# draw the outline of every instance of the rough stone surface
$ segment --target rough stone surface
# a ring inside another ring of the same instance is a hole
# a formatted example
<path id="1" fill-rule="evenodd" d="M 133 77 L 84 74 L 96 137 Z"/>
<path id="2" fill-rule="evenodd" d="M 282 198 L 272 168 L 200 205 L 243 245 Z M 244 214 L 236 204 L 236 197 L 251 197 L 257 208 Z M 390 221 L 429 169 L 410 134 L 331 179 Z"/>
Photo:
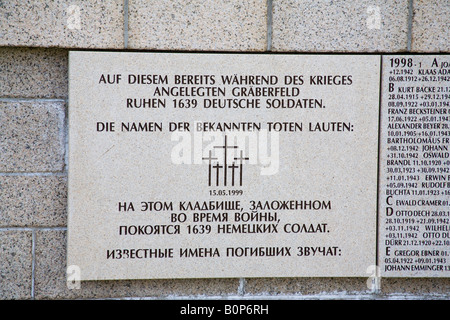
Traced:
<path id="1" fill-rule="evenodd" d="M 17 231 L 12 230 L 8 231 L 0 231 L 0 300 L 7 299 L 27 299 L 31 298 L 32 272 L 32 235 L 31 231 Z"/>
<path id="2" fill-rule="evenodd" d="M 297 51 L 308 52 L 329 51 L 358 52 L 390 51 L 392 52 L 406 50 L 407 46 L 407 17 L 408 11 L 407 0 L 384 1 L 380 0 L 374 1 L 370 0 L 356 1 L 307 0 L 303 1 L 287 0 L 278 0 L 273 2 L 273 38 L 272 42 L 274 51 Z"/>
<path id="3" fill-rule="evenodd" d="M 281 278 L 277 279 L 271 278 L 256 278 L 254 279 L 246 279 L 245 293 L 249 295 L 267 296 L 280 295 L 344 295 L 348 294 L 353 295 L 370 294 L 371 290 L 367 289 L 367 279 L 363 278 Z"/>
<path id="4" fill-rule="evenodd" d="M 62 171 L 64 164 L 64 102 L 58 101 L 0 101 L 0 172 L 37 172 Z"/>
<path id="5" fill-rule="evenodd" d="M 428 0 L 426 1 L 413 1 L 413 15 L 412 38 L 412 51 L 425 52 L 450 52 L 450 30 L 449 26 L 450 12 L 450 1 L 434 0 Z"/>
<path id="6" fill-rule="evenodd" d="M 89 1 L 77 0 L 69 1 L 63 0 L 49 1 L 33 0 L 27 1 L 13 0 L 0 2 L 0 45 L 9 46 L 52 47 L 103 48 L 123 48 L 124 43 L 123 28 L 123 0 L 101 1 Z"/>
<path id="7" fill-rule="evenodd" d="M 137 280 L 115 281 L 83 281 L 80 285 L 80 289 L 68 289 L 66 282 L 66 232 L 62 230 L 40 230 L 36 232 L 36 256 L 35 279 L 35 295 L 36 299 L 60 299 L 83 298 L 108 298 L 131 297 L 145 297 L 168 298 L 178 296 L 220 296 L 224 297 L 237 294 L 239 283 L 239 279 L 194 279 L 190 280 L 186 279 L 176 280 Z"/>
<path id="8" fill-rule="evenodd" d="M 212 1 L 196 0 L 155 1 L 138 0 L 129 2 L 129 48 L 139 48 L 169 50 L 173 49 L 186 50 L 264 50 L 266 45 L 266 1 L 256 0 L 245 1 L 239 0 Z"/>
<path id="9" fill-rule="evenodd" d="M 68 62 L 67 55 L 67 50 L 59 49 L 25 48 L 17 48 L 5 47 L 0 49 L 0 90 L 1 97 L 12 98 L 67 98 L 68 85 L 67 74 Z"/>
<path id="10" fill-rule="evenodd" d="M 381 278 L 381 293 L 388 295 L 398 294 L 407 295 L 427 295 L 431 298 L 441 298 L 446 297 L 446 299 L 450 299 L 450 278 Z"/>
<path id="11" fill-rule="evenodd" d="M 0 176 L 0 227 L 14 227 L 12 226 L 24 227 L 45 226 L 43 227 L 60 226 L 65 226 L 67 221 L 66 217 L 67 193 L 67 178 L 64 176 Z"/>

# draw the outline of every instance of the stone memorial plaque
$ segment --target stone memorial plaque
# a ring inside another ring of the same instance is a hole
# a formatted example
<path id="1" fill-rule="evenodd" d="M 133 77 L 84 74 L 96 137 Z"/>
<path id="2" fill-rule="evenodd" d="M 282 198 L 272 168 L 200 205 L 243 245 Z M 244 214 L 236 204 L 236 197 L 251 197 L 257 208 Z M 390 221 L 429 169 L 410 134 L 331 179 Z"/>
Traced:
<path id="1" fill-rule="evenodd" d="M 379 55 L 299 55 L 69 52 L 69 131 L 68 266 L 78 269 L 81 280 L 175 278 L 367 276 L 366 269 L 376 264 L 378 138 L 381 60 Z"/>
<path id="2" fill-rule="evenodd" d="M 380 196 L 379 261 L 382 277 L 450 277 L 450 113 L 450 60 L 448 55 L 395 55 L 383 56 L 382 103 L 380 163 Z"/>

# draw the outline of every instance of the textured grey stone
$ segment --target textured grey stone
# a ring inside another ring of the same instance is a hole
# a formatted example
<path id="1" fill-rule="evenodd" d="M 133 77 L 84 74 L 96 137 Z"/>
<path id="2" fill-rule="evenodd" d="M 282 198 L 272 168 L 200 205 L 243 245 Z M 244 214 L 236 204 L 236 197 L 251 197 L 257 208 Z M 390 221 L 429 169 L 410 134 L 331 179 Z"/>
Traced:
<path id="1" fill-rule="evenodd" d="M 450 30 L 449 26 L 450 18 L 450 2 L 447 0 L 428 0 L 426 1 L 413 1 L 413 13 L 414 11 L 412 30 L 412 51 L 425 52 L 450 52 Z"/>
<path id="2" fill-rule="evenodd" d="M 27 299 L 31 298 L 32 272 L 32 231 L 19 231 L 11 230 L 9 231 L 0 231 L 0 299 L 4 299 L 8 300 L 15 299 Z"/>
<path id="3" fill-rule="evenodd" d="M 298 51 L 307 52 L 330 51 L 352 52 L 395 51 L 407 50 L 407 17 L 408 11 L 407 0 L 367 0 L 355 1 L 333 0 L 275 0 L 273 4 L 273 38 L 272 42 L 274 51 Z"/>
<path id="4" fill-rule="evenodd" d="M 66 232 L 61 230 L 40 230 L 36 232 L 36 255 L 35 278 L 35 295 L 36 299 L 62 299 L 85 298 L 107 298 L 130 297 L 154 297 L 159 298 L 177 296 L 219 296 L 236 295 L 239 284 L 239 279 L 191 279 L 169 280 L 137 280 L 115 281 L 83 281 L 80 285 L 80 289 L 68 289 L 66 281 Z"/>
<path id="5" fill-rule="evenodd" d="M 436 296 L 436 298 L 443 297 L 447 297 L 447 299 L 450 299 L 450 278 L 382 278 L 381 283 L 381 293 L 388 295 L 399 294 L 414 295 L 418 296 L 431 294 Z"/>
<path id="6" fill-rule="evenodd" d="M 68 55 L 67 50 L 59 49 L 27 48 L 17 48 L 5 47 L 0 49 L 0 93 L 1 97 L 14 98 L 67 98 L 68 84 L 67 73 Z"/>
<path id="7" fill-rule="evenodd" d="M 266 1 L 256 0 L 226 0 L 222 1 L 188 0 L 159 1 L 153 0 L 137 0 L 129 2 L 129 48 L 159 49 L 170 50 L 174 49 L 187 50 L 264 50 L 266 45 Z"/>
<path id="8" fill-rule="evenodd" d="M 0 176 L 0 227 L 7 227 L 17 226 L 22 227 L 29 227 L 42 226 L 46 227 L 59 226 L 65 226 L 67 222 L 67 213 L 66 209 L 67 201 L 67 178 L 64 176 Z"/>
<path id="9" fill-rule="evenodd" d="M 37 172 L 62 171 L 64 164 L 64 102 L 58 101 L 0 101 L 0 171 L 7 172 Z"/>
<path id="10" fill-rule="evenodd" d="M 367 287 L 367 278 L 277 278 L 255 278 L 253 279 L 246 279 L 245 293 L 251 295 L 261 295 L 265 296 L 282 295 L 310 295 L 331 294 L 344 295 L 351 294 L 356 295 L 367 294 L 371 292 Z"/>
<path id="11" fill-rule="evenodd" d="M 123 0 L 95 1 L 71 0 L 73 1 L 59 0 L 52 1 L 30 0 L 26 1 L 18 0 L 0 1 L 0 45 L 9 46 L 52 47 L 123 48 L 124 43 L 123 30 Z"/>

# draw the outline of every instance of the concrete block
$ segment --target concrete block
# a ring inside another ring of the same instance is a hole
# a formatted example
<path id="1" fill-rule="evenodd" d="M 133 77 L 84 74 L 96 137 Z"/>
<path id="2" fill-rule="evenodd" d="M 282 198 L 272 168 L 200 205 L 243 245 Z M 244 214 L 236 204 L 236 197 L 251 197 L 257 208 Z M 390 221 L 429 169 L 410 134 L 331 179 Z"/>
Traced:
<path id="1" fill-rule="evenodd" d="M 325 51 L 348 52 L 365 52 L 388 51 L 393 52 L 407 50 L 407 31 L 408 7 L 407 0 L 375 0 L 348 1 L 340 0 L 306 0 L 302 1 L 294 0 L 275 0 L 273 4 L 273 38 L 272 42 L 274 51 L 327 52 Z"/>
<path id="2" fill-rule="evenodd" d="M 0 29 L 2 33 L 0 37 L 0 45 L 7 46 L 50 47 L 85 48 L 123 48 L 124 44 L 123 27 L 123 0 L 99 1 L 87 1 L 79 0 L 67 1 L 63 0 L 49 1 L 32 0 L 28 1 L 13 0 L 0 3 Z"/>
<path id="3" fill-rule="evenodd" d="M 450 14 L 450 5 L 449 1 L 431 0 L 425 1 L 414 1 L 413 6 L 412 44 L 412 51 L 419 52 L 450 52 L 450 30 L 449 26 Z"/>
<path id="4" fill-rule="evenodd" d="M 25 299 L 31 299 L 32 274 L 32 231 L 22 231 L 8 230 L 6 231 L 0 231 L 0 300 Z"/>
<path id="5" fill-rule="evenodd" d="M 20 48 L 4 47 L 0 49 L 0 79 L 1 97 L 5 98 L 67 98 L 68 86 L 67 72 L 68 66 L 68 55 L 67 50 L 59 49 L 27 48 Z"/>
<path id="6" fill-rule="evenodd" d="M 64 176 L 0 176 L 0 227 L 44 227 L 65 226 L 67 222 L 67 178 Z"/>
<path id="7" fill-rule="evenodd" d="M 245 293 L 249 295 L 271 296 L 282 295 L 293 295 L 304 296 L 313 295 L 334 296 L 336 297 L 350 295 L 365 295 L 370 293 L 371 291 L 367 286 L 367 278 L 277 278 L 251 278 L 246 280 Z"/>
<path id="8" fill-rule="evenodd" d="M 59 171 L 63 170 L 64 164 L 64 128 L 65 116 L 64 107 L 65 103 L 60 101 L 0 101 L 0 172 L 40 172 Z"/>
<path id="9" fill-rule="evenodd" d="M 129 2 L 129 47 L 139 49 L 183 50 L 258 51 L 264 50 L 266 45 L 266 1 L 256 0 L 245 1 L 241 0 L 228 0 L 222 1 L 186 0 L 158 1 L 137 0 Z"/>

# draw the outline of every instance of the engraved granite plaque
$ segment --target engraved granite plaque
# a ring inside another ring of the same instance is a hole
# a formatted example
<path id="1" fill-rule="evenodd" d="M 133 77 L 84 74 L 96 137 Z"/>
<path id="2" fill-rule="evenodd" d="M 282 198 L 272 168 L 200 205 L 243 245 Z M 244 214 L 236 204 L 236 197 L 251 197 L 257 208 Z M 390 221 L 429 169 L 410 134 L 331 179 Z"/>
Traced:
<path id="1" fill-rule="evenodd" d="M 380 55 L 305 55 L 69 52 L 69 182 L 68 265 L 78 268 L 82 280 L 118 279 L 335 276 L 368 276 L 366 270 L 376 263 L 378 137 L 380 89 Z"/>

